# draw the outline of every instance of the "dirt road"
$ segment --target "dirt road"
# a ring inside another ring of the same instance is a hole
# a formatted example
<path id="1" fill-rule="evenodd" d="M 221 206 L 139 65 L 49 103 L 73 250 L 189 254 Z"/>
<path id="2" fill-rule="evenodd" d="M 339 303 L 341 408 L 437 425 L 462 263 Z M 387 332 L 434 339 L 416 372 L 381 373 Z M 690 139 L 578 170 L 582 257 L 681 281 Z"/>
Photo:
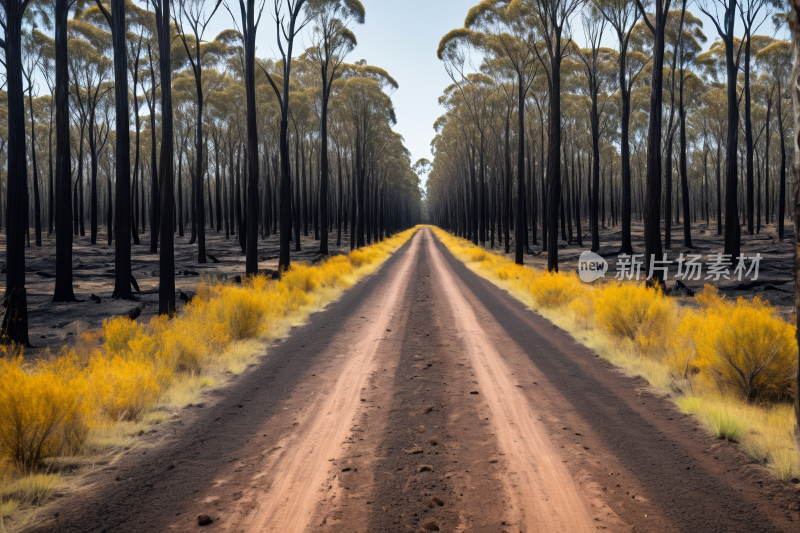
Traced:
<path id="1" fill-rule="evenodd" d="M 734 445 L 710 439 L 666 400 L 649 394 L 643 382 L 626 378 L 563 333 L 455 260 L 427 229 L 423 229 L 377 272 L 268 352 L 262 363 L 158 431 L 165 435 L 157 444 L 134 449 L 113 466 L 99 469 L 81 489 L 65 495 L 36 531 L 81 532 L 221 531 L 232 532 L 401 532 L 408 531 L 543 532 L 623 531 L 746 532 L 797 531 L 799 486 L 773 481 L 763 467 L 749 463 Z M 197 517 L 206 514 L 214 521 L 200 528 Z"/>

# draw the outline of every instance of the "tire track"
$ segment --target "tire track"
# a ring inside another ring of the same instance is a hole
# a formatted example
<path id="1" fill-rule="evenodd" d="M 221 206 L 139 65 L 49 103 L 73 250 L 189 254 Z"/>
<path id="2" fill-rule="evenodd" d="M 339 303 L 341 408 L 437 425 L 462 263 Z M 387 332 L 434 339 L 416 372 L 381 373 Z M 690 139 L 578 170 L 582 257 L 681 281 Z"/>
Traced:
<path id="1" fill-rule="evenodd" d="M 441 287 L 447 297 L 463 345 L 475 371 L 479 390 L 484 396 L 493 415 L 491 418 L 500 448 L 505 455 L 505 461 L 511 475 L 506 481 L 517 515 L 516 522 L 522 532 L 589 532 L 595 529 L 571 476 L 552 445 L 544 427 L 532 417 L 533 410 L 526 398 L 516 387 L 511 372 L 479 323 L 472 307 L 462 294 L 440 251 L 435 247 L 431 231 L 425 228 L 424 233 L 426 249 L 429 253 Z"/>
<path id="2" fill-rule="evenodd" d="M 338 376 L 332 390 L 326 391 L 316 390 L 317 400 L 307 408 L 308 418 L 301 429 L 289 437 L 282 446 L 283 452 L 272 465 L 269 474 L 271 482 L 266 493 L 249 496 L 259 502 L 255 511 L 238 523 L 232 523 L 228 529 L 256 533 L 267 531 L 300 532 L 308 527 L 320 499 L 320 490 L 329 474 L 329 459 L 339 455 L 359 408 L 363 388 L 370 376 L 374 357 L 391 319 L 402 303 L 402 294 L 419 250 L 419 234 L 415 234 L 408 250 L 401 259 L 386 288 L 365 302 L 362 307 L 373 312 L 372 320 L 357 338 L 352 339 L 346 361 L 336 372 Z M 337 335 L 347 335 L 346 331 Z"/>

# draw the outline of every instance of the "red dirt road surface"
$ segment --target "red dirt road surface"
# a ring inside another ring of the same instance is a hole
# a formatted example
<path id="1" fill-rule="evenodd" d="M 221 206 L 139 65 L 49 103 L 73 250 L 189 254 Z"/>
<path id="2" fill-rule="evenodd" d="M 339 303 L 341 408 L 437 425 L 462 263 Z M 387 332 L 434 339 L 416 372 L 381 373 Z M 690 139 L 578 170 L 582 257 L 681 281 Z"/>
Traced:
<path id="1" fill-rule="evenodd" d="M 119 462 L 87 477 L 83 487 L 64 496 L 36 532 L 397 532 L 415 531 L 534 532 L 642 531 L 657 532 L 794 532 L 800 529 L 799 486 L 775 481 L 763 467 L 750 463 L 734 445 L 707 437 L 693 420 L 676 410 L 668 399 L 649 394 L 646 383 L 626 377 L 548 322 L 458 262 L 428 229 L 422 229 L 378 271 L 268 351 L 261 363 L 235 380 L 228 388 L 209 394 L 204 404 L 188 408 L 179 420 L 158 426 L 166 435 L 154 445 L 131 449 Z M 198 526 L 198 515 L 209 515 L 212 524 Z"/>

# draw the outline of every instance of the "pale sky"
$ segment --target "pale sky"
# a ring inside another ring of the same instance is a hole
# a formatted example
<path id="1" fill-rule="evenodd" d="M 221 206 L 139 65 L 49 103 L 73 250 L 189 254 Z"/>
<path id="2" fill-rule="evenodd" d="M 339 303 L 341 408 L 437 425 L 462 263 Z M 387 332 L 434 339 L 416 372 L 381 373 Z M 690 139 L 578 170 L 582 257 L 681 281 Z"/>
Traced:
<path id="1" fill-rule="evenodd" d="M 434 135 L 433 123 L 443 112 L 437 101 L 442 92 L 451 82 L 436 54 L 439 41 L 449 30 L 462 27 L 467 11 L 480 0 L 361 0 L 366 10 L 365 25 L 356 25 L 352 28 L 358 40 L 358 45 L 348 58 L 348 63 L 365 58 L 369 64 L 385 68 L 399 82 L 399 88 L 392 96 L 396 111 L 398 122 L 395 128 L 404 138 L 406 146 L 412 154 L 412 163 L 421 158 L 432 159 L 430 143 Z M 257 33 L 257 58 L 277 57 L 275 25 L 268 10 L 273 0 L 267 0 L 267 6 Z M 232 27 L 231 16 L 224 8 L 220 8 L 206 34 L 205 39 L 211 39 L 224 28 Z M 708 38 L 707 48 L 718 36 L 714 25 L 704 16 L 692 1 L 687 8 L 705 23 L 703 30 Z M 582 45 L 584 40 L 581 29 L 580 18 L 576 17 L 573 22 L 575 40 Z M 604 45 L 616 48 L 616 37 L 606 30 Z M 768 20 L 760 27 L 759 34 L 773 34 L 772 23 Z M 309 42 L 306 37 L 294 51 L 298 56 Z M 239 23 L 238 2 L 230 1 L 231 8 Z M 737 21 L 737 35 L 741 36 L 741 23 Z"/>

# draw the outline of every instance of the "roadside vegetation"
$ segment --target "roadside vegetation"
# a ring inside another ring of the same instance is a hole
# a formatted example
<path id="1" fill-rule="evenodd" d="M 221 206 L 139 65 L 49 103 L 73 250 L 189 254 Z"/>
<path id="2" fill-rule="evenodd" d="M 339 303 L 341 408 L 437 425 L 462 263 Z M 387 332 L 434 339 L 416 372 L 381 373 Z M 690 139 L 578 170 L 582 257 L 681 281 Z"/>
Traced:
<path id="1" fill-rule="evenodd" d="M 7 348 L 0 359 L 0 454 L 0 532 L 4 519 L 19 509 L 42 503 L 65 482 L 57 471 L 65 456 L 90 458 L 105 455 L 104 461 L 112 460 L 155 425 L 167 420 L 184 407 L 200 401 L 204 390 L 221 385 L 253 363 L 264 353 L 266 344 L 285 335 L 292 326 L 302 323 L 311 313 L 319 311 L 363 277 L 373 272 L 417 231 L 411 229 L 373 245 L 326 259 L 317 265 L 296 264 L 277 281 L 261 275 L 244 278 L 240 284 L 205 279 L 184 311 L 171 320 L 164 316 L 155 317 L 146 324 L 124 317 L 109 318 L 101 329 L 83 332 L 75 344 L 31 364 L 25 363 L 20 349 Z M 16 517 L 15 523 L 24 522 L 24 518 Z"/>
<path id="2" fill-rule="evenodd" d="M 795 384 L 797 344 L 795 328 L 780 317 L 767 301 L 760 298 L 729 300 L 719 295 L 715 287 L 708 285 L 697 296 L 698 309 L 682 307 L 658 290 L 636 282 L 599 281 L 590 285 L 582 282 L 576 274 L 541 272 L 475 246 L 434 226 L 434 231 L 453 254 L 475 272 L 499 286 L 570 334 L 577 340 L 633 377 L 641 376 L 658 392 L 673 399 L 680 410 L 695 416 L 712 436 L 739 443 L 749 456 L 769 468 L 777 478 L 786 481 L 800 477 L 800 454 L 793 435 L 795 423 L 792 403 Z"/>

